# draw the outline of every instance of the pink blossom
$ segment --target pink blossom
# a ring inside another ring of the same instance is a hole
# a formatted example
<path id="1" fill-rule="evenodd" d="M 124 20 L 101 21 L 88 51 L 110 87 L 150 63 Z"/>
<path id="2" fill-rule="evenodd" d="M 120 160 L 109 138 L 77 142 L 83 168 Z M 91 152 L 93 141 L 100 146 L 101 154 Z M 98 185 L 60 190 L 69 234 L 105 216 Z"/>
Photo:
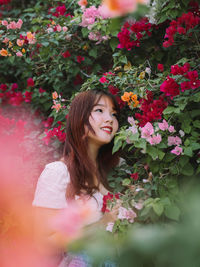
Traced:
<path id="1" fill-rule="evenodd" d="M 7 29 L 16 29 L 17 28 L 17 24 L 13 21 L 12 21 L 7 25 Z"/>
<path id="2" fill-rule="evenodd" d="M 177 136 L 173 137 L 175 136 L 169 136 L 168 139 L 168 146 L 177 145 L 177 146 L 181 144 L 182 142 L 182 140 Z"/>
<path id="3" fill-rule="evenodd" d="M 141 203 L 135 203 L 134 206 L 137 210 L 141 210 L 143 208 L 143 204 Z"/>
<path id="4" fill-rule="evenodd" d="M 171 153 L 178 155 L 180 155 L 182 153 L 183 149 L 181 147 L 177 146 L 172 150 L 171 149 Z"/>
<path id="5" fill-rule="evenodd" d="M 122 207 L 119 207 L 118 219 L 124 220 L 125 219 L 129 221 L 131 223 L 135 222 L 134 221 L 134 218 L 137 217 L 136 213 L 131 209 L 129 208 L 127 209 L 121 206 Z"/>
<path id="6" fill-rule="evenodd" d="M 129 124 L 133 125 L 131 126 L 135 125 L 135 122 L 133 117 L 128 117 L 128 120 Z"/>
<path id="7" fill-rule="evenodd" d="M 46 92 L 46 90 L 45 90 L 41 87 L 40 86 L 39 91 L 40 94 Z"/>
<path id="8" fill-rule="evenodd" d="M 11 89 L 12 91 L 16 91 L 14 90 L 18 89 L 18 84 L 17 83 L 13 83 Z"/>
<path id="9" fill-rule="evenodd" d="M 101 18 L 99 11 L 95 6 L 91 6 L 91 7 L 85 9 L 85 10 L 82 16 L 82 23 L 81 21 L 80 26 L 85 27 L 91 26 L 91 25 L 95 23 L 95 19 L 97 18 Z"/>
<path id="10" fill-rule="evenodd" d="M 151 145 L 155 145 L 160 143 L 162 139 L 161 135 L 160 134 L 156 134 L 158 135 L 155 135 L 151 137 L 147 138 L 147 140 Z"/>
<path id="11" fill-rule="evenodd" d="M 130 174 L 130 176 L 133 180 L 137 181 L 139 177 L 138 172 Z"/>
<path id="12" fill-rule="evenodd" d="M 20 18 L 16 24 L 16 28 L 21 29 L 23 22 Z"/>
<path id="13" fill-rule="evenodd" d="M 149 122 L 148 121 L 142 129 L 141 127 L 141 138 L 145 138 L 146 139 L 150 137 L 151 137 L 152 134 L 154 134 L 154 129 L 151 123 Z"/>
<path id="14" fill-rule="evenodd" d="M 160 129 L 160 130 L 164 131 L 168 129 L 169 126 L 166 120 L 162 120 L 164 121 L 162 123 L 158 123 L 158 125 Z"/>
<path id="15" fill-rule="evenodd" d="M 85 60 L 85 58 L 81 56 L 77 56 L 77 62 L 80 63 Z"/>
<path id="16" fill-rule="evenodd" d="M 47 27 L 47 31 L 48 33 L 53 32 L 53 28 L 49 27 L 48 29 Z"/>
<path id="17" fill-rule="evenodd" d="M 106 76 L 105 78 L 104 76 L 100 78 L 99 81 L 99 82 L 104 83 L 108 83 L 108 79 L 107 81 Z"/>
<path id="18" fill-rule="evenodd" d="M 56 29 L 58 32 L 61 32 L 62 28 L 59 24 L 58 26 L 57 24 Z"/>
<path id="19" fill-rule="evenodd" d="M 22 52 L 18 51 L 16 54 L 16 56 L 21 57 L 23 56 Z"/>
<path id="20" fill-rule="evenodd" d="M 62 28 L 64 32 L 65 32 L 69 29 L 65 26 Z"/>
<path id="21" fill-rule="evenodd" d="M 27 81 L 27 87 L 34 87 L 34 80 L 32 78 L 28 78 Z"/>
<path id="22" fill-rule="evenodd" d="M 162 72 L 164 71 L 164 68 L 163 64 L 158 64 L 157 67 L 158 70 Z"/>
<path id="23" fill-rule="evenodd" d="M 170 125 L 168 129 L 168 130 L 170 133 L 174 133 L 176 131 L 174 127 L 175 126 Z"/>
<path id="24" fill-rule="evenodd" d="M 10 39 L 6 37 L 5 37 L 3 41 L 3 43 L 8 43 Z"/>
<path id="25" fill-rule="evenodd" d="M 8 25 L 8 21 L 4 20 L 3 19 L 1 23 L 3 26 L 7 26 Z"/>
<path id="26" fill-rule="evenodd" d="M 80 235 L 82 230 L 84 226 L 88 224 L 92 221 L 98 216 L 97 212 L 94 207 L 89 201 L 85 200 L 82 197 L 81 201 L 71 202 L 68 204 L 67 208 L 60 211 L 56 217 L 55 217 L 49 222 L 54 229 L 59 232 L 65 237 L 69 240 L 76 238 Z"/>
<path id="27" fill-rule="evenodd" d="M 108 222 L 106 229 L 106 231 L 112 232 L 113 230 L 114 222 Z"/>

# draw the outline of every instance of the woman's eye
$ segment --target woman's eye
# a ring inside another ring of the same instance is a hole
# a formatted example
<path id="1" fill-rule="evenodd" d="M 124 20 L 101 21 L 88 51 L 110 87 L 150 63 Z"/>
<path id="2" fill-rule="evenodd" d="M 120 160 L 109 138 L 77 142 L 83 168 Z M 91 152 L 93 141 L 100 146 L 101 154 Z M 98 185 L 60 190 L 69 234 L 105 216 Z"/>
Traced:
<path id="1" fill-rule="evenodd" d="M 96 109 L 95 112 L 103 112 L 103 110 L 99 108 L 100 109 Z"/>
<path id="2" fill-rule="evenodd" d="M 111 115 L 117 118 L 117 113 L 114 113 Z"/>

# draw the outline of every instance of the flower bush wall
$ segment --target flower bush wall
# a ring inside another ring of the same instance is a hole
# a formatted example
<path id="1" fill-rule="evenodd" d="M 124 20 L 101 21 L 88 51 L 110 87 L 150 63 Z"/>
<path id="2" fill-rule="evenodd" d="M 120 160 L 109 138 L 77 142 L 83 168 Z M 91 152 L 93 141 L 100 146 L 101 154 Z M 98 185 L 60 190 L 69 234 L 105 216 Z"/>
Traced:
<path id="1" fill-rule="evenodd" d="M 24 9 L 20 10 L 17 1 L 8 1 L 0 2 L 1 8 L 0 39 L 0 98 L 1 104 L 20 105 L 31 105 L 36 112 L 40 111 L 47 117 L 44 121 L 44 141 L 47 145 L 55 139 L 62 144 L 65 139 L 65 126 L 68 110 L 71 100 L 77 92 L 97 88 L 107 90 L 115 96 L 121 108 L 121 126 L 115 138 L 113 152 L 120 150 L 124 162 L 112 172 L 109 177 L 110 184 L 114 192 L 104 198 L 104 211 L 111 209 L 116 202 L 120 204 L 118 219 L 114 224 L 109 224 L 107 229 L 111 232 L 123 232 L 135 222 L 147 223 L 159 221 L 178 221 L 182 214 L 179 205 L 178 193 L 184 180 L 190 179 L 192 175 L 198 176 L 200 172 L 199 164 L 200 160 L 200 110 L 199 106 L 200 98 L 200 42 L 199 38 L 200 22 L 199 4 L 195 1 L 173 1 L 169 0 L 155 1 L 138 1 L 137 6 L 131 6 L 133 13 L 129 13 L 117 6 L 110 8 L 109 1 L 74 1 L 50 1 L 24 2 Z"/>

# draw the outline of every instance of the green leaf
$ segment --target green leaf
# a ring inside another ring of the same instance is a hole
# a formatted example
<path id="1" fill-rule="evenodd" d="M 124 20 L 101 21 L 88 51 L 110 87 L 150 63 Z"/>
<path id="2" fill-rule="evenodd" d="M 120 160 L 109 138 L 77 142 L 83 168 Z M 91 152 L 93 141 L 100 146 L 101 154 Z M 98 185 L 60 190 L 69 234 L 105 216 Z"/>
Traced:
<path id="1" fill-rule="evenodd" d="M 195 142 L 193 144 L 192 142 L 190 146 L 192 147 L 192 150 L 195 150 L 200 149 L 200 144 Z"/>
<path id="2" fill-rule="evenodd" d="M 112 50 L 113 51 L 116 49 L 118 44 L 119 44 L 119 40 L 116 38 L 112 38 L 109 43 Z"/>
<path id="3" fill-rule="evenodd" d="M 82 28 L 81 30 L 83 37 L 87 37 L 88 36 L 88 32 L 89 32 L 87 28 Z"/>
<path id="4" fill-rule="evenodd" d="M 114 145 L 112 151 L 113 154 L 119 150 L 119 149 L 122 145 L 122 140 L 123 139 L 119 138 L 116 137 L 114 141 Z"/>
<path id="5" fill-rule="evenodd" d="M 42 41 L 41 43 L 44 47 L 48 47 L 49 46 L 49 42 L 47 41 Z"/>
<path id="6" fill-rule="evenodd" d="M 181 173 L 187 176 L 192 176 L 194 173 L 194 169 L 192 165 L 188 162 L 180 171 L 181 171 Z"/>
<path id="7" fill-rule="evenodd" d="M 164 115 L 174 113 L 180 113 L 180 108 L 176 108 L 171 106 L 168 106 L 163 112 Z"/>
<path id="8" fill-rule="evenodd" d="M 161 161 L 164 157 L 165 155 L 165 153 L 160 150 L 156 150 L 158 151 L 158 156 Z"/>
<path id="9" fill-rule="evenodd" d="M 98 57 L 97 56 L 97 48 L 95 47 L 89 51 L 89 55 L 94 58 Z"/>
<path id="10" fill-rule="evenodd" d="M 193 121 L 193 123 L 194 127 L 199 128 L 200 128 L 200 120 L 197 120 Z"/>
<path id="11" fill-rule="evenodd" d="M 186 166 L 184 165 L 187 164 L 189 160 L 190 159 L 186 156 L 181 156 L 179 162 L 180 166 L 182 167 Z"/>
<path id="12" fill-rule="evenodd" d="M 157 148 L 156 148 L 152 146 L 148 146 L 146 152 L 154 159 L 152 160 L 156 160 L 158 157 L 158 152 Z"/>
<path id="13" fill-rule="evenodd" d="M 164 214 L 165 212 L 166 217 L 171 218 L 169 219 L 177 220 L 175 221 L 179 220 L 180 214 L 180 210 L 177 206 L 173 205 L 174 206 L 170 205 L 172 206 L 166 206 L 165 209 Z"/>
<path id="14" fill-rule="evenodd" d="M 131 184 L 131 180 L 127 178 L 123 180 L 122 183 L 123 186 L 127 186 Z"/>
<path id="15" fill-rule="evenodd" d="M 184 155 L 186 155 L 190 157 L 194 156 L 193 155 L 193 152 L 191 147 L 185 147 L 184 150 Z"/>
<path id="16" fill-rule="evenodd" d="M 161 216 L 164 210 L 163 204 L 159 203 L 154 203 L 153 205 L 153 209 L 158 216 Z"/>

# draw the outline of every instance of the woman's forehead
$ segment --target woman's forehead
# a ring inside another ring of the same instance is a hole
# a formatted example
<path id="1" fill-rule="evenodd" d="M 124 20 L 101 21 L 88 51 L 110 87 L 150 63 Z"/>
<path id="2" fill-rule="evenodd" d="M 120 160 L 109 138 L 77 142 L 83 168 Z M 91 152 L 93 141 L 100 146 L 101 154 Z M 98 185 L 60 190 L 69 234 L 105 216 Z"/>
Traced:
<path id="1" fill-rule="evenodd" d="M 95 106 L 99 105 L 102 106 L 108 107 L 114 109 L 115 109 L 114 103 L 113 103 L 112 99 L 108 96 L 103 95 L 97 98 L 97 103 L 96 101 Z"/>

